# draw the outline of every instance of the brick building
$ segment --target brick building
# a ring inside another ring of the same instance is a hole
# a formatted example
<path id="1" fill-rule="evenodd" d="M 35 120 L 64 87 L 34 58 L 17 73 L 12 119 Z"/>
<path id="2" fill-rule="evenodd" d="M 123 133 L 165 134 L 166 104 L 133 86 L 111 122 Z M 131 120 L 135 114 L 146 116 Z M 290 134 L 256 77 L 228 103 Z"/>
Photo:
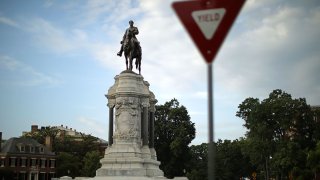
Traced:
<path id="1" fill-rule="evenodd" d="M 6 179 L 27 180 L 51 180 L 51 178 L 55 177 L 56 159 L 56 154 L 50 151 L 51 144 L 50 137 L 46 138 L 46 144 L 42 145 L 35 140 L 30 138 L 22 137 L 20 138 L 11 138 L 2 145 L 0 144 L 1 151 L 0 152 L 0 173 L 0 179 Z M 5 177 L 4 172 L 11 173 L 11 177 Z M 2 135 L 0 131 L 0 137 Z"/>

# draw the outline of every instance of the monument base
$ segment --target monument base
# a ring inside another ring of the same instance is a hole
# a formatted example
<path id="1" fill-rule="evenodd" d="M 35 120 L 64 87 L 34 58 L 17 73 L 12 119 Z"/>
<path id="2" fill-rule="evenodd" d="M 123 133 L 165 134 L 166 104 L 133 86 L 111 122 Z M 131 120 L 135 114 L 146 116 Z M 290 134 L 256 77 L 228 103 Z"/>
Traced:
<path id="1" fill-rule="evenodd" d="M 135 143 L 128 143 L 124 144 L 115 144 L 105 150 L 105 157 L 101 161 L 102 167 L 96 171 L 96 177 L 120 176 L 130 176 L 159 177 L 163 177 L 163 172 L 159 168 L 160 162 L 155 159 L 152 159 L 150 147 L 146 146 L 140 146 Z"/>
<path id="2" fill-rule="evenodd" d="M 95 180 L 141 180 L 166 179 L 163 172 L 159 167 L 160 163 L 157 158 L 153 140 L 154 138 L 153 132 L 155 105 L 157 101 L 154 95 L 149 89 L 149 83 L 143 80 L 143 77 L 131 71 L 126 70 L 116 76 L 114 85 L 110 87 L 106 96 L 108 98 L 109 116 L 112 127 L 115 126 L 115 131 L 111 128 L 109 136 L 112 137 L 112 144 L 105 151 L 105 156 L 100 160 L 102 167 L 96 171 L 96 177 L 90 179 Z M 186 178 L 174 178 L 177 179 L 188 179 Z M 114 124 L 113 122 L 113 118 L 115 118 Z"/>

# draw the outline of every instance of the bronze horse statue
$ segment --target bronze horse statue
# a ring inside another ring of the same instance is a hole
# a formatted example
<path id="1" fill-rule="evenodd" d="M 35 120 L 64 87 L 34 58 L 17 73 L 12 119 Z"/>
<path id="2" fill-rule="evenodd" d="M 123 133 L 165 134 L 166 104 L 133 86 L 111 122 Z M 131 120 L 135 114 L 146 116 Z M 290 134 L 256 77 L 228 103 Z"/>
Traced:
<path id="1" fill-rule="evenodd" d="M 127 37 L 124 43 L 124 47 L 123 48 L 126 61 L 126 69 L 132 71 L 133 67 L 132 62 L 133 64 L 133 59 L 135 59 L 136 70 L 137 69 L 139 70 L 139 74 L 141 74 L 141 67 L 142 51 L 141 47 L 139 43 L 139 42 L 134 40 L 132 32 L 129 31 L 127 34 Z"/>

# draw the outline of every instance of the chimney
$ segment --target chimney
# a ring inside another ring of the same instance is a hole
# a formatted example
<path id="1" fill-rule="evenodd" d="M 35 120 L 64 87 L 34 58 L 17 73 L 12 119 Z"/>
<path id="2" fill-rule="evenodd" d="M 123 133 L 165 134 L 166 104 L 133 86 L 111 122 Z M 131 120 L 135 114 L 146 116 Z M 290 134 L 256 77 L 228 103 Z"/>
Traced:
<path id="1" fill-rule="evenodd" d="M 50 151 L 52 151 L 52 138 L 50 136 L 46 136 L 45 140 L 45 144 L 46 148 Z"/>
<path id="2" fill-rule="evenodd" d="M 33 133 L 38 131 L 38 125 L 32 125 L 31 128 L 31 132 Z"/>
<path id="3" fill-rule="evenodd" d="M 2 146 L 1 148 L 2 144 L 2 132 L 0 132 L 0 153 L 2 148 Z"/>

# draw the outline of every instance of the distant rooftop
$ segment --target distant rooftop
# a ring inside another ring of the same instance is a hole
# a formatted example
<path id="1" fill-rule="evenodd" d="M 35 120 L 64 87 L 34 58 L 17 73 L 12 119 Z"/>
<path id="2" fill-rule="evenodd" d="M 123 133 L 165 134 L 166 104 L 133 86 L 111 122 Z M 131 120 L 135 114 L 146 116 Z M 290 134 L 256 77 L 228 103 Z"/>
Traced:
<path id="1" fill-rule="evenodd" d="M 43 145 L 39 143 L 35 140 L 31 138 L 26 137 L 22 137 L 18 138 L 14 137 L 9 139 L 3 144 L 3 145 L 0 152 L 6 154 L 40 154 L 51 155 L 55 155 L 54 153 L 50 151 Z"/>
<path id="2" fill-rule="evenodd" d="M 79 132 L 75 129 L 71 128 L 67 126 L 62 125 L 58 126 L 41 126 L 40 130 L 38 127 L 38 125 L 33 125 L 31 126 L 31 130 L 30 132 L 37 132 L 44 129 L 49 128 L 55 128 L 59 130 L 59 131 L 56 136 L 59 137 L 69 136 L 70 137 L 77 141 L 81 141 L 83 135 L 87 135 L 87 134 Z M 102 139 L 97 137 L 99 143 L 108 144 L 108 142 Z M 22 135 L 29 133 L 29 132 L 22 132 Z"/>

